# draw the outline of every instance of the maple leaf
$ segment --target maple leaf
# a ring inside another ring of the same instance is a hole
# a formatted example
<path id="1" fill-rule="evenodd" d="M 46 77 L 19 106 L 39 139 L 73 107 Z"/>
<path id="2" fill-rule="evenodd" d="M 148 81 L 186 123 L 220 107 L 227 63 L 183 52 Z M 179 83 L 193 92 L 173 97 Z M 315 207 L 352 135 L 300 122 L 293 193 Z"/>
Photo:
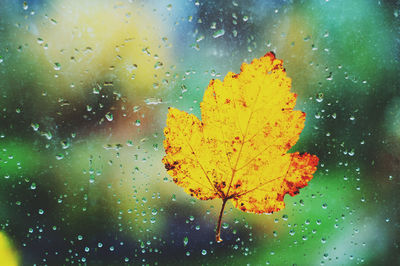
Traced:
<path id="1" fill-rule="evenodd" d="M 276 59 L 274 53 L 270 52 L 261 58 L 253 60 L 251 64 L 242 63 L 240 74 L 228 73 L 222 82 L 218 80 L 211 80 L 200 105 L 202 117 L 201 122 L 196 116 L 170 107 L 164 132 L 165 136 L 164 145 L 166 154 L 162 161 L 176 184 L 184 188 L 187 193 L 201 200 L 221 198 L 222 204 L 216 231 L 216 241 L 221 243 L 220 230 L 224 207 L 228 200 L 232 200 L 235 207 L 245 212 L 260 213 L 272 213 L 284 208 L 284 196 L 288 194 L 294 196 L 311 180 L 318 164 L 318 157 L 310 154 L 288 153 L 289 149 L 297 142 L 305 121 L 305 113 L 294 109 L 297 95 L 290 92 L 291 82 L 282 65 L 282 60 Z"/>

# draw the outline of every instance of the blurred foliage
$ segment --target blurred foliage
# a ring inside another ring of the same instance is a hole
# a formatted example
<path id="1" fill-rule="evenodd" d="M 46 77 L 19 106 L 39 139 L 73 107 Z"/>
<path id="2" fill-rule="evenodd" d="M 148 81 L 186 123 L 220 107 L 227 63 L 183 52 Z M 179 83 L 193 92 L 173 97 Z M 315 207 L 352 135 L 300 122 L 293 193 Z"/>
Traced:
<path id="1" fill-rule="evenodd" d="M 12 263 L 57 265 L 68 264 L 112 265 L 131 264 L 233 264 L 309 265 L 322 264 L 364 264 L 368 265 L 399 264 L 399 227 L 400 145 L 399 116 L 400 112 L 399 55 L 400 3 L 396 1 L 355 0 L 269 1 L 242 0 L 220 1 L 181 0 L 171 1 L 97 1 L 3 0 L 0 11 L 0 258 L 9 257 Z M 292 78 L 292 91 L 298 94 L 297 109 L 307 112 L 306 125 L 293 151 L 316 153 L 321 160 L 315 177 L 298 196 L 285 198 L 286 209 L 271 215 L 246 214 L 228 205 L 224 217 L 224 242 L 218 245 L 214 240 L 215 221 L 221 206 L 220 200 L 201 202 L 188 196 L 171 182 L 161 162 L 164 152 L 162 146 L 167 107 L 172 106 L 200 116 L 199 104 L 210 80 L 223 78 L 228 71 L 238 72 L 242 63 L 259 57 L 272 50 L 283 60 L 288 76 Z"/>
<path id="2" fill-rule="evenodd" d="M 9 266 L 14 266 L 19 265 L 19 258 L 16 251 L 15 251 L 10 242 L 10 241 L 4 232 L 0 231 L 0 259 L 1 257 L 0 265 Z"/>

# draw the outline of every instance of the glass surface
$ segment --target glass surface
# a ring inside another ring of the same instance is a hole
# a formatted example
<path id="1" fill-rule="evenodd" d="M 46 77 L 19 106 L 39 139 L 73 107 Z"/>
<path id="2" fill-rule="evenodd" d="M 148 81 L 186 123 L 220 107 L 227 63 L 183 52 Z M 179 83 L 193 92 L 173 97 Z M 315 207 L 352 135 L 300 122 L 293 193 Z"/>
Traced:
<path id="1" fill-rule="evenodd" d="M 11 265 L 121 265 L 125 264 L 174 265 L 324 265 L 370 265 L 399 264 L 400 112 L 399 57 L 400 5 L 398 1 L 353 0 L 267 1 L 244 0 L 222 1 L 180 0 L 173 1 L 39 0 L 22 1 L 2 0 L 0 4 L 0 264 Z M 168 107 L 174 107 L 201 117 L 200 102 L 211 79 L 222 79 L 230 71 L 239 73 L 241 64 L 262 56 L 271 50 L 283 61 L 287 74 L 292 80 L 292 91 L 298 95 L 296 109 L 307 113 L 305 128 L 293 150 L 315 154 L 320 158 L 318 169 L 310 183 L 294 197 L 285 196 L 286 208 L 268 216 L 242 212 L 228 202 L 223 219 L 221 244 L 215 242 L 215 229 L 222 201 L 218 199 L 206 201 L 195 199 L 174 183 L 161 161 L 165 154 L 163 144 Z"/>

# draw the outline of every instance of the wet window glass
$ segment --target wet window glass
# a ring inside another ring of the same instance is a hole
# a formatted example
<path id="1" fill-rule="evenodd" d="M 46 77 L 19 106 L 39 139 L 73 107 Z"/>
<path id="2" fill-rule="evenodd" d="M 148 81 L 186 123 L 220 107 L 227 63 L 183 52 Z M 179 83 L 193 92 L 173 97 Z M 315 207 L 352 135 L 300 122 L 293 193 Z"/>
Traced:
<path id="1" fill-rule="evenodd" d="M 0 5 L 0 265 L 172 265 L 177 263 L 201 265 L 366 265 L 399 264 L 400 114 L 399 52 L 400 2 L 386 0 L 356 0 L 266 1 L 244 0 L 221 1 L 181 0 L 164 1 L 109 0 L 89 1 L 35 0 L 19 1 L 3 0 Z M 292 166 L 303 170 L 300 158 L 319 158 L 309 170 L 294 172 L 300 178 L 296 181 L 275 182 L 281 172 L 289 173 Z M 271 144 L 261 152 L 248 152 L 243 160 L 237 156 L 238 147 L 261 149 L 264 142 Z M 247 68 L 254 59 L 266 61 L 263 71 Z M 182 146 L 165 140 L 179 130 Z M 272 182 L 268 189 L 254 187 L 254 179 Z M 274 88 L 262 97 L 253 88 Z M 233 161 L 232 176 L 221 169 Z M 260 97 L 262 111 L 250 106 Z M 253 120 L 244 131 L 243 120 L 251 116 Z M 255 163 L 265 150 L 269 153 L 259 165 Z M 284 153 L 273 152 L 268 148 L 278 145 Z M 189 179 L 198 185 L 198 190 L 188 186 Z M 247 193 L 254 188 L 258 190 L 257 198 Z M 189 141 L 198 145 L 188 153 Z M 241 131 L 244 137 L 227 138 Z M 228 121 L 235 121 L 236 128 L 230 128 Z M 223 102 L 215 101 L 223 91 Z M 298 129 L 290 136 L 290 127 Z M 251 164 L 253 168 L 238 172 Z"/>

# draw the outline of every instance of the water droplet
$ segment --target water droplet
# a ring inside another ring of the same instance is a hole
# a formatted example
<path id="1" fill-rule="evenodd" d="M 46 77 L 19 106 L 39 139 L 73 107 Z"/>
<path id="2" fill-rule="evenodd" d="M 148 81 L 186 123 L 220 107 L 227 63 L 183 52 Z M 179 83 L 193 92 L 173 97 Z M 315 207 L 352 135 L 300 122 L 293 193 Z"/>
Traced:
<path id="1" fill-rule="evenodd" d="M 212 34 L 213 38 L 217 38 L 223 36 L 225 34 L 225 30 L 224 29 L 220 29 L 220 30 L 215 31 L 213 35 Z"/>
<path id="2" fill-rule="evenodd" d="M 154 68 L 157 69 L 162 68 L 163 67 L 163 63 L 159 61 L 155 63 Z"/>
<path id="3" fill-rule="evenodd" d="M 80 242 L 83 238 L 83 236 L 82 235 L 78 235 L 77 238 Z"/>
<path id="4" fill-rule="evenodd" d="M 129 147 L 133 146 L 133 141 L 132 140 L 128 140 L 127 142 L 127 146 L 131 146 Z"/>
<path id="5" fill-rule="evenodd" d="M 324 95 L 321 91 L 320 93 L 317 93 L 316 98 L 317 103 L 318 102 L 322 102 L 324 97 Z"/>
<path id="6" fill-rule="evenodd" d="M 57 62 L 55 63 L 54 64 L 54 68 L 57 72 L 58 71 L 61 69 L 61 64 Z"/>
<path id="7" fill-rule="evenodd" d="M 68 149 L 70 146 L 70 144 L 68 140 L 62 140 L 60 143 L 62 147 L 62 149 Z"/>
<path id="8" fill-rule="evenodd" d="M 52 138 L 52 136 L 51 132 L 41 132 L 40 134 L 45 137 L 49 140 L 53 139 Z"/>
<path id="9" fill-rule="evenodd" d="M 326 80 L 330 81 L 333 80 L 333 75 L 331 71 L 328 76 L 327 75 Z"/>
<path id="10" fill-rule="evenodd" d="M 146 47 L 142 49 L 142 52 L 147 55 L 150 56 L 151 54 L 148 47 Z"/>
<path id="11" fill-rule="evenodd" d="M 217 26 L 216 22 L 212 22 L 210 28 L 211 29 L 216 29 L 216 24 Z"/>
<path id="12" fill-rule="evenodd" d="M 39 209 L 38 212 L 40 215 L 44 214 L 44 210 L 43 209 Z"/>
<path id="13" fill-rule="evenodd" d="M 188 243 L 188 238 L 189 237 L 185 236 L 183 242 L 185 247 Z"/>
<path id="14" fill-rule="evenodd" d="M 113 121 L 113 114 L 109 112 L 108 112 L 105 116 L 108 121 Z"/>
<path id="15" fill-rule="evenodd" d="M 207 253 L 207 251 L 203 249 L 201 252 L 202 255 L 206 255 Z"/>
<path id="16" fill-rule="evenodd" d="M 149 98 L 145 100 L 146 105 L 157 105 L 162 103 L 162 99 L 158 98 Z"/>
<path id="17" fill-rule="evenodd" d="M 196 42 L 198 42 L 202 41 L 205 37 L 204 35 L 200 35 L 196 38 Z"/>
<path id="18" fill-rule="evenodd" d="M 196 43 L 197 44 L 194 43 L 189 46 L 197 51 L 199 51 L 200 50 L 200 46 Z"/>
<path id="19" fill-rule="evenodd" d="M 184 93 L 188 91 L 187 86 L 183 84 L 181 86 L 181 92 Z"/>
<path id="20" fill-rule="evenodd" d="M 37 123 L 32 123 L 31 126 L 32 127 L 34 131 L 38 131 L 39 127 L 39 124 Z"/>
<path id="21" fill-rule="evenodd" d="M 23 3 L 23 9 L 26 10 L 28 9 L 28 4 L 25 0 Z"/>
<path id="22" fill-rule="evenodd" d="M 57 154 L 56 157 L 57 160 L 62 160 L 64 157 L 64 155 L 62 154 Z"/>

